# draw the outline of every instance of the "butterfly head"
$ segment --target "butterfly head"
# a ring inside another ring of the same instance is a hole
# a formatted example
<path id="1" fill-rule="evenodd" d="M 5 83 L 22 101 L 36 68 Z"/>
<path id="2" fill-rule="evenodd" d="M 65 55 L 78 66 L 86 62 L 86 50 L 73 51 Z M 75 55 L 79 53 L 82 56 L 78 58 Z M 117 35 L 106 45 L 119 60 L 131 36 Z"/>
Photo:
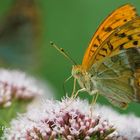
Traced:
<path id="1" fill-rule="evenodd" d="M 78 82 L 82 89 L 83 88 L 84 88 L 88 91 L 90 91 L 93 84 L 92 85 L 91 78 L 88 72 L 86 72 L 86 70 L 80 65 L 74 65 L 72 68 L 72 75 Z"/>
<path id="2" fill-rule="evenodd" d="M 81 66 L 82 65 L 73 65 L 72 68 L 72 76 L 77 79 L 84 76 L 85 73 Z"/>

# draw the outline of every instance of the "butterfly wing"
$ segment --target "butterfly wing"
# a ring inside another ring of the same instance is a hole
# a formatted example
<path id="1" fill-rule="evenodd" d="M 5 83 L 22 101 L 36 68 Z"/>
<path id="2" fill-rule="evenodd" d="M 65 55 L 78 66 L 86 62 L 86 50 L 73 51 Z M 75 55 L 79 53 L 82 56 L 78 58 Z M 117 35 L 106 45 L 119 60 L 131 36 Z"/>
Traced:
<path id="1" fill-rule="evenodd" d="M 119 51 L 123 49 L 125 49 L 127 48 L 140 46 L 140 17 L 137 17 L 137 18 L 129 22 L 123 26 L 118 29 L 115 30 L 105 41 L 101 44 L 100 49 L 97 50 L 96 52 L 97 52 L 94 56 L 94 62 L 98 62 L 97 61 L 102 59 L 107 56 L 110 56 L 115 54 Z"/>
<path id="2" fill-rule="evenodd" d="M 137 17 L 137 14 L 135 9 L 134 6 L 130 5 L 131 4 L 127 4 L 123 6 L 114 11 L 99 27 L 95 34 L 94 35 L 86 51 L 83 59 L 82 66 L 85 70 L 88 70 L 92 65 L 95 61 L 95 57 L 98 53 L 98 49 L 99 51 L 101 48 L 101 44 L 114 32 L 117 28 L 122 26 L 126 24 L 128 22 Z"/>
<path id="3" fill-rule="evenodd" d="M 133 101 L 140 102 L 140 48 L 136 47 L 132 48 L 127 48 L 129 49 L 122 50 L 117 54 L 111 57 L 106 57 L 104 60 L 100 61 L 99 61 L 92 66 L 89 72 L 94 75 L 95 75 L 93 79 L 96 84 L 95 88 L 96 88 L 99 90 L 100 94 L 104 95 L 111 103 L 119 107 L 124 108 L 126 107 L 129 102 Z"/>

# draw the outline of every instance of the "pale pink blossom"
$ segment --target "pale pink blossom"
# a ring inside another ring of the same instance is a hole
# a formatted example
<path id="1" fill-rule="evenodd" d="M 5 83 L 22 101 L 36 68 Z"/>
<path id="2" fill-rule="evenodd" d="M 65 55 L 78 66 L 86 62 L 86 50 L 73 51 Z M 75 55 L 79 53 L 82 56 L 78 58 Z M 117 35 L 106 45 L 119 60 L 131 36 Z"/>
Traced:
<path id="1" fill-rule="evenodd" d="M 34 99 L 37 97 L 40 97 L 44 95 L 45 94 L 47 94 L 48 98 L 50 97 L 50 93 L 47 92 L 46 89 L 44 90 L 45 85 L 44 87 L 39 81 L 36 80 L 32 77 L 28 75 L 23 72 L 15 70 L 12 70 L 0 69 L 0 107 L 7 107 L 11 105 L 12 103 L 12 101 L 19 100 L 24 100 L 26 101 Z"/>
<path id="2" fill-rule="evenodd" d="M 72 100 L 68 98 L 66 98 L 61 101 L 49 100 L 44 101 L 41 105 L 36 108 L 30 110 L 26 113 L 24 115 L 20 115 L 17 119 L 14 119 L 11 123 L 11 127 L 6 129 L 5 129 L 4 133 L 3 140 L 41 140 L 39 139 L 46 140 L 56 140 L 60 138 L 62 140 L 88 140 L 92 139 L 99 140 L 140 140 L 140 133 L 139 129 L 140 123 L 140 119 L 134 116 L 130 115 L 121 115 L 110 108 L 105 106 L 97 105 L 93 106 L 91 113 L 91 107 L 88 102 L 84 100 L 76 99 Z"/>

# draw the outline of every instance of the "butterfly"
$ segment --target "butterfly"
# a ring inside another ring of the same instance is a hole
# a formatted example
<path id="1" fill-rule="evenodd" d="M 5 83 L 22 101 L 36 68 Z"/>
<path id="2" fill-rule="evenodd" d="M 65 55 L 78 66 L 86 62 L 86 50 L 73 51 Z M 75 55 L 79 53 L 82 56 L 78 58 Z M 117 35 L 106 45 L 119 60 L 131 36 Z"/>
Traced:
<path id="1" fill-rule="evenodd" d="M 88 92 L 89 94 L 94 96 L 93 101 L 96 102 L 98 95 L 102 95 L 107 98 L 109 102 L 118 107 L 125 109 L 131 101 L 140 102 L 140 18 L 137 14 L 136 10 L 134 6 L 130 4 L 126 4 L 117 9 L 110 14 L 103 22 L 99 27 L 93 36 L 86 51 L 81 65 L 77 65 L 64 51 L 63 49 L 56 46 L 54 46 L 57 50 L 61 52 L 64 56 L 71 60 L 74 64 L 72 67 L 72 75 L 74 78 L 74 87 L 72 95 L 73 97 L 77 97 L 78 93 L 84 91 Z M 81 88 L 75 93 L 76 82 L 78 82 Z"/>
<path id="2" fill-rule="evenodd" d="M 40 16 L 39 12 L 40 10 L 38 6 L 37 5 L 36 0 L 12 0 L 12 4 L 7 12 L 1 20 L 0 25 L 0 65 L 3 66 L 13 67 L 24 68 L 30 67 L 33 62 L 34 64 L 34 56 L 36 51 L 40 33 Z"/>
<path id="3" fill-rule="evenodd" d="M 131 101 L 140 102 L 140 18 L 137 14 L 134 6 L 127 4 L 117 9 L 108 16 L 99 27 L 95 33 L 86 51 L 81 65 L 74 65 L 72 68 L 72 75 L 78 82 L 81 88 L 79 91 L 86 91 L 92 95 L 96 94 L 102 95 L 105 97 L 114 105 L 121 108 L 126 108 Z"/>

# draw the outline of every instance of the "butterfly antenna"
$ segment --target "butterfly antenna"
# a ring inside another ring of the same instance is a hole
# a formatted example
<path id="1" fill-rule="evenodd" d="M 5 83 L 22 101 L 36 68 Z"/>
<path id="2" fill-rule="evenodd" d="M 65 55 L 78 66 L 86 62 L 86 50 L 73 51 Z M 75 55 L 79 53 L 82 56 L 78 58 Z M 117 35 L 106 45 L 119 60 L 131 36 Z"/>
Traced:
<path id="1" fill-rule="evenodd" d="M 65 52 L 63 48 L 59 48 L 56 44 L 51 41 L 50 43 L 52 47 L 53 47 L 60 52 L 63 56 L 69 60 L 75 65 L 76 65 L 76 62 L 70 57 L 68 53 Z"/>

